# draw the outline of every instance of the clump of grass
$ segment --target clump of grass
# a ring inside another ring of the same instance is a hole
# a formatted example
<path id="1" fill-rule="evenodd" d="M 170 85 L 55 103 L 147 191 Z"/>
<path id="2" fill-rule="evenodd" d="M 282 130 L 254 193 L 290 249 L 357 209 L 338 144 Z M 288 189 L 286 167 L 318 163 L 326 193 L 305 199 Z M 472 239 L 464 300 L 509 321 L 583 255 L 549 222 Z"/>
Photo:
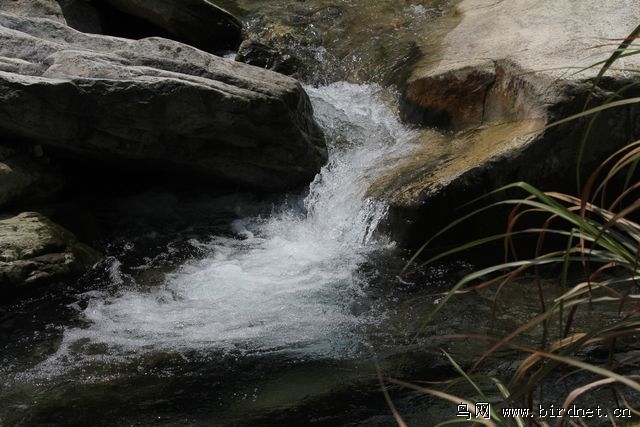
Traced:
<path id="1" fill-rule="evenodd" d="M 487 425 L 548 425 L 542 417 L 503 417 L 499 408 L 518 406 L 534 409 L 534 403 L 544 400 L 544 383 L 562 378 L 574 377 L 574 386 L 563 396 L 554 396 L 557 402 L 560 398 L 565 411 L 580 398 L 597 389 L 608 387 L 618 405 L 640 417 L 640 409 L 628 397 L 640 393 L 639 350 L 621 356 L 620 351 L 626 345 L 639 342 L 640 334 L 640 185 L 638 166 L 640 159 L 640 140 L 623 148 L 604 161 L 582 186 L 579 167 L 577 179 L 580 190 L 577 196 L 555 192 L 544 192 L 524 182 L 513 183 L 491 193 L 520 192 L 521 196 L 500 201 L 484 207 L 452 223 L 427 243 L 461 223 L 488 209 L 503 206 L 511 207 L 504 233 L 472 241 L 434 257 L 420 266 L 501 239 L 504 243 L 505 261 L 482 269 L 466 276 L 444 295 L 434 309 L 424 320 L 424 327 L 454 297 L 473 291 L 493 290 L 492 320 L 495 320 L 501 293 L 517 279 L 530 272 L 531 282 L 538 288 L 539 312 L 505 336 L 474 336 L 470 334 L 460 338 L 485 340 L 488 348 L 471 365 L 464 368 L 444 353 L 460 376 L 438 386 L 425 387 L 393 379 L 391 383 L 456 403 L 475 401 L 494 402 L 491 420 L 473 419 L 475 423 Z M 640 102 L 640 98 L 620 99 L 625 91 L 640 84 L 634 82 L 613 95 L 602 105 L 585 109 L 582 113 L 557 122 L 553 126 L 588 116 L 594 116 L 585 131 L 584 144 L 597 115 L 604 110 Z M 496 353 L 507 348 L 522 355 L 516 368 L 505 378 L 483 374 L 483 369 Z M 602 67 L 594 80 L 594 89 L 618 59 L 640 52 L 633 44 L 640 34 L 640 25 L 622 41 L 608 59 L 597 65 Z M 576 320 L 579 313 L 592 313 L 599 308 L 616 308 L 616 320 L 586 327 Z M 533 258 L 519 259 L 517 251 L 519 237 L 533 236 L 536 244 Z M 558 294 L 548 297 L 542 285 L 542 272 L 554 271 L 558 278 Z M 464 382 L 474 398 L 455 396 L 451 390 Z M 595 362 L 587 357 L 597 349 L 604 350 L 607 356 L 604 361 Z M 547 241 L 552 237 L 566 242 L 560 249 L 548 249 Z M 538 333 L 538 344 L 533 346 L 521 337 Z M 520 226 L 532 217 L 539 221 L 536 228 Z M 442 424 L 469 423 L 463 419 L 453 419 Z M 562 417 L 556 421 L 559 426 L 568 420 Z M 413 266 L 420 251 L 408 263 Z"/>

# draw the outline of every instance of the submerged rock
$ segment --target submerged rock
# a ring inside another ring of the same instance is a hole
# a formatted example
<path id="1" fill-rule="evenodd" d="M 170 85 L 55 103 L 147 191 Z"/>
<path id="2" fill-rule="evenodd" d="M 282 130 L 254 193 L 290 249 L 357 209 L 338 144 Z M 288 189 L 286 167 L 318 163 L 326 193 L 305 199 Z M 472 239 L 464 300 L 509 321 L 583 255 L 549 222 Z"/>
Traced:
<path id="1" fill-rule="evenodd" d="M 315 85 L 344 80 L 352 82 L 373 82 L 385 85 L 401 83 L 422 54 L 430 56 L 432 41 L 439 38 L 440 25 L 435 26 L 435 21 L 440 21 L 452 9 L 448 1 L 429 1 L 383 0 L 379 1 L 355 0 L 339 2 L 331 0 L 313 0 L 284 2 L 279 0 L 245 0 L 238 2 L 246 11 L 240 14 L 243 18 L 245 39 L 250 43 L 259 43 L 270 48 L 280 58 L 288 59 L 287 68 L 295 72 L 297 78 Z M 251 61 L 262 55 L 258 52 L 247 55 L 241 52 L 237 59 Z M 445 28 L 455 24 L 455 19 L 448 19 Z M 275 58 L 271 52 L 268 57 Z"/>
<path id="2" fill-rule="evenodd" d="M 293 75 L 300 70 L 303 65 L 299 58 L 254 40 L 245 40 L 239 47 L 235 60 L 241 62 L 281 73 L 287 75 Z"/>
<path id="3" fill-rule="evenodd" d="M 137 17 L 149 22 L 169 32 L 179 40 L 210 52 L 214 51 L 237 48 L 241 41 L 242 26 L 239 20 L 225 10 L 217 6 L 209 0 L 105 0 L 109 4 L 123 12 Z"/>
<path id="4" fill-rule="evenodd" d="M 464 0 L 457 5 L 462 20 L 443 40 L 438 55 L 414 70 L 405 87 L 402 98 L 401 113 L 406 121 L 446 130 L 448 135 L 436 138 L 429 134 L 418 150 L 406 162 L 373 185 L 370 194 L 391 203 L 391 226 L 397 237 L 411 246 L 421 244 L 455 218 L 463 215 L 462 205 L 510 182 L 523 180 L 546 189 L 576 192 L 576 167 L 585 121 L 577 121 L 548 129 L 547 124 L 581 111 L 589 96 L 593 107 L 632 81 L 624 68 L 640 64 L 639 56 L 624 58 L 594 92 L 592 80 L 600 69 L 597 62 L 606 59 L 640 21 L 640 10 L 625 0 L 599 1 L 546 1 L 517 0 L 502 2 L 479 0 Z M 581 162 L 583 180 L 599 162 L 624 145 L 640 137 L 638 107 L 627 107 L 608 111 L 600 115 L 593 128 Z M 495 224 L 495 217 L 477 221 L 470 229 L 460 229 L 463 239 L 469 239 L 472 234 L 485 236 L 492 225 L 503 231 L 504 223 Z M 604 47 L 599 40 L 619 40 Z M 632 89 L 619 96 L 637 96 Z"/>
<path id="5" fill-rule="evenodd" d="M 0 220 L 0 287 L 5 288 L 17 288 L 25 286 L 64 279 L 80 274 L 100 259 L 100 254 L 89 247 L 77 241 L 73 234 L 38 213 L 28 212 Z"/>
<path id="6" fill-rule="evenodd" d="M 194 178 L 206 178 L 262 190 L 278 191 L 301 185 L 311 180 L 328 158 L 322 132 L 314 120 L 310 100 L 296 80 L 269 71 L 224 59 L 168 39 L 150 38 L 137 41 L 80 33 L 55 21 L 19 17 L 0 13 L 0 135 L 42 144 L 51 151 L 78 157 L 84 164 L 111 165 L 119 168 L 145 170 L 161 179 Z"/>

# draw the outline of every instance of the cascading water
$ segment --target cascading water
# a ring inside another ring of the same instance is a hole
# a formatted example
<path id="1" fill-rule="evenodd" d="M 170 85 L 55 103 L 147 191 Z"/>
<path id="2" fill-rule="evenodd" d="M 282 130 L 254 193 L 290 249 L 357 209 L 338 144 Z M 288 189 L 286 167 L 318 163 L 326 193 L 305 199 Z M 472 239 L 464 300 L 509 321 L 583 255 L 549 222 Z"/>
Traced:
<path id="1" fill-rule="evenodd" d="M 216 237 L 201 243 L 209 256 L 188 262 L 176 271 L 167 275 L 163 284 L 146 288 L 130 287 L 113 295 L 105 291 L 93 291 L 85 295 L 87 304 L 80 314 L 87 321 L 85 326 L 65 329 L 59 350 L 40 367 L 57 370 L 66 362 L 120 358 L 149 351 L 230 350 L 251 353 L 255 352 L 288 351 L 326 357 L 344 357 L 358 350 L 363 343 L 356 334 L 360 325 L 375 322 L 383 314 L 374 310 L 351 310 L 368 284 L 358 276 L 358 268 L 371 252 L 383 249 L 391 242 L 373 233 L 387 210 L 383 204 L 367 198 L 365 194 L 370 183 L 397 159 L 410 151 L 414 132 L 401 124 L 382 98 L 383 89 L 374 85 L 355 85 L 342 82 L 318 88 L 308 87 L 317 119 L 325 131 L 330 148 L 330 161 L 310 186 L 307 197 L 291 197 L 267 217 L 252 217 L 234 221 L 230 226 L 235 236 Z M 104 352 L 87 351 L 88 346 L 98 344 L 108 347 Z"/>
<path id="2" fill-rule="evenodd" d="M 0 425 L 163 425 L 281 426 L 286 425 L 395 425 L 380 391 L 376 368 L 404 377 L 421 378 L 418 369 L 441 370 L 433 364 L 439 343 L 411 341 L 425 313 L 434 307 L 430 277 L 416 277 L 414 285 L 393 280 L 405 260 L 390 240 L 376 231 L 388 208 L 365 195 L 370 185 L 414 150 L 413 140 L 418 133 L 399 122 L 389 89 L 377 86 L 342 83 L 306 88 L 329 144 L 330 160 L 304 194 L 291 194 L 267 207 L 269 197 L 249 194 L 204 194 L 200 191 L 173 193 L 164 187 L 145 193 L 114 194 L 107 199 L 90 194 L 89 214 L 99 223 L 98 237 L 107 240 L 107 258 L 79 281 L 59 285 L 0 311 Z M 251 15 L 255 34 L 284 36 L 274 46 L 310 65 L 301 75 L 315 84 L 343 79 L 384 82 L 385 87 L 403 79 L 420 52 L 430 52 L 433 36 L 431 22 L 450 8 L 449 0 L 356 2 L 289 2 L 255 0 L 239 2 Z M 433 418 L 413 394 L 395 403 L 404 415 L 415 413 L 420 425 Z M 457 313 L 437 326 L 439 334 L 466 320 Z M 447 281 L 451 273 L 445 268 L 435 280 Z M 475 326 L 478 320 L 470 316 L 466 322 Z"/>

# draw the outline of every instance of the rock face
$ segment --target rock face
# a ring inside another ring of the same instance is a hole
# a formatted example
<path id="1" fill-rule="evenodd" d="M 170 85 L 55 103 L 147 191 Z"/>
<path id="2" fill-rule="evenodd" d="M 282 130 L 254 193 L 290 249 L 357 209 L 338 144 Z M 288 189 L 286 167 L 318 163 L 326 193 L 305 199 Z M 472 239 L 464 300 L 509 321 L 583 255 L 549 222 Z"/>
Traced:
<path id="1" fill-rule="evenodd" d="M 37 213 L 29 212 L 0 220 L 0 285 L 3 289 L 24 287 L 30 285 L 64 279 L 81 273 L 98 260 L 100 255 L 89 247 L 78 242 L 71 233 Z"/>
<path id="2" fill-rule="evenodd" d="M 181 41 L 210 52 L 220 50 L 237 48 L 241 41 L 242 26 L 239 20 L 225 10 L 206 0 L 106 0 L 109 4 L 123 12 L 145 20 L 166 30 Z"/>
<path id="3" fill-rule="evenodd" d="M 107 163 L 119 167 L 145 168 L 158 174 L 159 180 L 167 174 L 203 177 L 261 190 L 278 191 L 306 183 L 317 173 L 328 157 L 323 135 L 312 116 L 312 110 L 308 97 L 296 81 L 282 75 L 220 58 L 180 43 L 160 38 L 150 38 L 137 41 L 80 33 L 55 21 L 20 17 L 0 13 L 0 135 L 41 144 L 49 149 L 76 156 L 86 163 Z"/>
<path id="4" fill-rule="evenodd" d="M 596 1 L 518 0 L 499 2 L 491 0 L 463 0 L 457 6 L 461 16 L 459 24 L 444 37 L 439 53 L 431 61 L 415 69 L 404 88 L 401 110 L 404 119 L 410 122 L 446 130 L 447 137 L 424 139 L 422 147 L 402 167 L 383 178 L 371 188 L 371 194 L 391 202 L 391 223 L 397 237 L 411 246 L 422 243 L 443 226 L 464 213 L 458 207 L 509 182 L 524 180 L 546 189 L 576 192 L 576 164 L 585 121 L 547 128 L 548 124 L 582 110 L 592 88 L 591 80 L 599 70 L 599 66 L 576 72 L 609 57 L 619 41 L 603 46 L 601 40 L 623 40 L 640 21 L 640 8 L 631 0 Z M 640 137 L 638 107 L 628 107 L 604 112 L 595 123 L 581 163 L 583 178 L 601 161 L 620 147 Z M 591 106 L 595 105 L 631 81 L 624 67 L 638 68 L 640 56 L 624 58 L 592 95 Z M 479 222 L 471 232 L 487 235 L 486 223 Z M 639 96 L 628 90 L 623 96 Z"/>

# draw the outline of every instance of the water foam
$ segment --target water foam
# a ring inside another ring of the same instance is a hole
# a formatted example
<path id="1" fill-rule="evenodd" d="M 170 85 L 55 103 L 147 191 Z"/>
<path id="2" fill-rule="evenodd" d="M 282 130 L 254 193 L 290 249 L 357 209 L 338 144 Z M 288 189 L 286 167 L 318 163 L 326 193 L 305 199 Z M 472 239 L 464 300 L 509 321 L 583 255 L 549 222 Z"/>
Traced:
<path id="1" fill-rule="evenodd" d="M 317 120 L 325 130 L 330 147 L 330 161 L 310 186 L 308 194 L 279 207 L 268 218 L 254 217 L 237 220 L 230 226 L 236 237 L 214 237 L 205 244 L 210 256 L 189 262 L 166 277 L 164 283 L 144 289 L 124 289 L 114 295 L 98 291 L 83 295 L 89 302 L 80 314 L 86 321 L 86 327 L 66 328 L 59 351 L 46 363 L 50 366 L 69 360 L 125 356 L 148 351 L 235 350 L 246 352 L 295 351 L 326 356 L 348 354 L 360 345 L 356 336 L 359 325 L 373 321 L 374 313 L 354 314 L 351 307 L 367 286 L 358 276 L 358 268 L 370 253 L 390 244 L 373 232 L 386 211 L 386 206 L 365 197 L 367 187 L 393 159 L 407 153 L 414 133 L 399 122 L 393 110 L 382 101 L 382 88 L 370 85 L 355 85 L 342 82 L 318 88 L 306 88 L 313 102 Z M 108 347 L 106 354 L 90 356 L 85 346 L 100 343 Z M 114 263 L 111 274 L 116 276 L 119 263 Z"/>

